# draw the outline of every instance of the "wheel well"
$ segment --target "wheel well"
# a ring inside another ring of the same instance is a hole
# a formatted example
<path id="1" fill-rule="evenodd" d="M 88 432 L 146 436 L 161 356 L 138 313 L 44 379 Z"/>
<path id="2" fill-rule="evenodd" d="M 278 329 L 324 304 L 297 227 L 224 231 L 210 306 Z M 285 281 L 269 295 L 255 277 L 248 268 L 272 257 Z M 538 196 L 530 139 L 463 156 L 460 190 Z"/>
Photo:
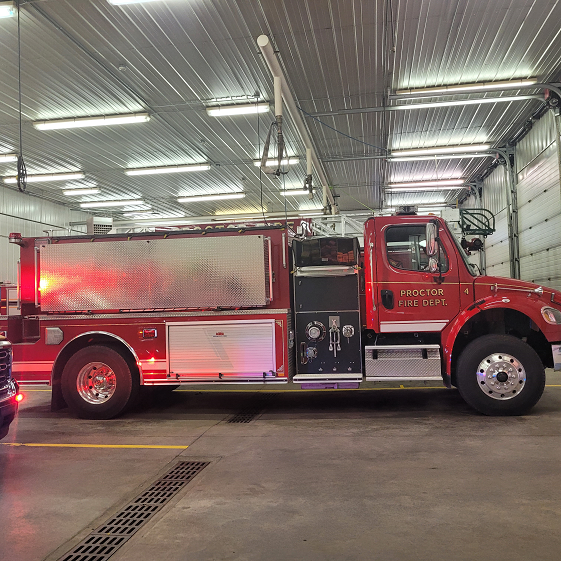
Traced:
<path id="1" fill-rule="evenodd" d="M 454 344 L 452 355 L 452 384 L 455 385 L 456 364 L 464 348 L 472 341 L 481 336 L 491 334 L 504 334 L 516 337 L 524 341 L 535 350 L 545 367 L 553 367 L 553 359 L 550 345 L 538 326 L 527 316 L 521 312 L 507 308 L 499 308 L 482 311 L 469 319 L 461 329 Z"/>
<path id="2" fill-rule="evenodd" d="M 140 380 L 140 372 L 134 356 L 130 349 L 120 340 L 110 335 L 101 333 L 89 333 L 78 337 L 66 345 L 57 357 L 53 367 L 52 378 L 52 387 L 51 410 L 54 411 L 68 407 L 63 397 L 61 387 L 61 379 L 64 368 L 69 359 L 78 351 L 89 346 L 98 345 L 103 345 L 111 348 L 119 352 L 126 360 L 131 370 L 131 373 Z"/>

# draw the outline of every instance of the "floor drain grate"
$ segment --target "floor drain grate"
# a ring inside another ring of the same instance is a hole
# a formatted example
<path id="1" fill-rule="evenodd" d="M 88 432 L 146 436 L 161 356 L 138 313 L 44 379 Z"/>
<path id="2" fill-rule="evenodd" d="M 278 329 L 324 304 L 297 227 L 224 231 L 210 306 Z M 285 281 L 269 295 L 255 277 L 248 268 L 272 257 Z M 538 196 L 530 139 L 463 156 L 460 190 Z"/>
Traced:
<path id="1" fill-rule="evenodd" d="M 252 421 L 256 417 L 259 411 L 246 411 L 238 413 L 228 420 L 227 424 L 234 423 L 248 423 Z"/>
<path id="2" fill-rule="evenodd" d="M 104 561 L 110 558 L 133 534 L 201 471 L 210 463 L 189 461 L 179 463 L 134 499 L 120 511 L 95 530 L 69 552 L 61 557 L 58 561 Z"/>
<path id="3" fill-rule="evenodd" d="M 228 424 L 235 423 L 249 423 L 262 412 L 264 408 L 272 402 L 276 397 L 276 395 L 272 393 L 263 393 L 258 395 L 253 399 L 252 399 L 247 408 L 239 412 L 227 421 Z"/>

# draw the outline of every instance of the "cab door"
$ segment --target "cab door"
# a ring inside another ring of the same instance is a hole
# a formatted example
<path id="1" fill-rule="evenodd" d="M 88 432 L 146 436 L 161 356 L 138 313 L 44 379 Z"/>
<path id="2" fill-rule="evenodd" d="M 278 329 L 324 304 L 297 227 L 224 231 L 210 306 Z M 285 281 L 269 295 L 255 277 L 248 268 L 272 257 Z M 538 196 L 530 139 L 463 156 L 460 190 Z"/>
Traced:
<path id="1" fill-rule="evenodd" d="M 426 251 L 426 222 L 415 219 L 409 224 L 388 224 L 382 227 L 380 234 L 376 236 L 378 249 L 377 270 L 377 295 L 380 333 L 405 332 L 440 332 L 459 312 L 459 279 L 458 264 L 453 243 L 447 231 L 439 224 L 440 235 L 439 252 L 435 257 L 440 261 L 440 272 L 433 273 L 429 272 L 429 258 Z"/>

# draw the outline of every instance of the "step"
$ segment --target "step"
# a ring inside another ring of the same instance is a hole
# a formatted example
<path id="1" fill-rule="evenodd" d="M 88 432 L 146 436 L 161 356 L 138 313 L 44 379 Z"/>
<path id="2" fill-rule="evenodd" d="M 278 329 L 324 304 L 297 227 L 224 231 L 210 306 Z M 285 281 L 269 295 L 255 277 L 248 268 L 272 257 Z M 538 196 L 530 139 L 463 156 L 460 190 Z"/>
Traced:
<path id="1" fill-rule="evenodd" d="M 312 382 L 317 383 L 339 383 L 358 382 L 362 382 L 363 378 L 361 373 L 333 373 L 325 372 L 327 373 L 301 374 L 295 375 L 292 380 L 295 383 L 308 383 Z"/>
<path id="2" fill-rule="evenodd" d="M 392 381 L 427 380 L 442 381 L 440 347 L 437 343 L 424 345 L 381 345 L 365 347 L 365 380 L 370 381 Z"/>

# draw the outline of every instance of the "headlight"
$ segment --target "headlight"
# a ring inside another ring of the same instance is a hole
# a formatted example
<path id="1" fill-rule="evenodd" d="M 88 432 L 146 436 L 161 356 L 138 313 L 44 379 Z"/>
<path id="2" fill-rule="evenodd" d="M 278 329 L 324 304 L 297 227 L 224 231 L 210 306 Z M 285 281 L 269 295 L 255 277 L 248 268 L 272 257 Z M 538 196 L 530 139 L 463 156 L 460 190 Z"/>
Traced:
<path id="1" fill-rule="evenodd" d="M 541 309 L 542 316 L 547 323 L 555 325 L 557 324 L 561 324 L 561 311 L 551 307 L 546 306 Z"/>

